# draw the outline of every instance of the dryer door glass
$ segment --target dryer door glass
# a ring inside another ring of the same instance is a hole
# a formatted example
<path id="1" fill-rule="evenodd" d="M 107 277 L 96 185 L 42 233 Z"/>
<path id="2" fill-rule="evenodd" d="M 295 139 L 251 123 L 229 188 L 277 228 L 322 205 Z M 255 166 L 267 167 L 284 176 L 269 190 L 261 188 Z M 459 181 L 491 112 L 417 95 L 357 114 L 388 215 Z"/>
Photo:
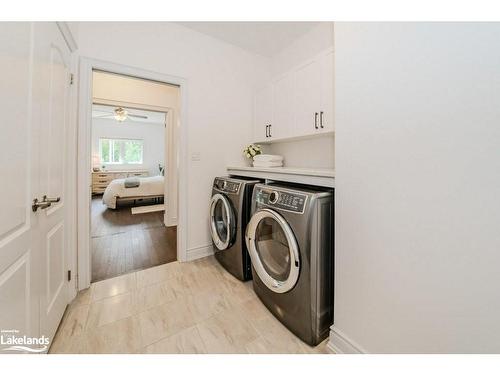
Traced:
<path id="1" fill-rule="evenodd" d="M 227 249 L 231 244 L 232 239 L 234 235 L 234 226 L 235 224 L 233 211 L 227 198 L 220 194 L 215 194 L 212 198 L 210 208 L 210 226 L 212 238 L 217 248 L 221 250 Z"/>
<path id="2" fill-rule="evenodd" d="M 291 266 L 290 261 L 290 252 L 288 242 L 285 234 L 279 223 L 274 218 L 266 217 L 260 221 L 257 227 L 255 238 L 255 243 L 256 251 L 266 272 L 275 279 L 282 282 L 287 280 L 289 275 Z"/>
<path id="3" fill-rule="evenodd" d="M 300 267 L 299 251 L 296 239 L 291 228 L 283 217 L 278 213 L 269 209 L 262 209 L 253 215 L 247 227 L 246 241 L 253 267 L 259 278 L 268 288 L 278 293 L 284 293 L 292 289 L 295 285 L 298 279 Z"/>

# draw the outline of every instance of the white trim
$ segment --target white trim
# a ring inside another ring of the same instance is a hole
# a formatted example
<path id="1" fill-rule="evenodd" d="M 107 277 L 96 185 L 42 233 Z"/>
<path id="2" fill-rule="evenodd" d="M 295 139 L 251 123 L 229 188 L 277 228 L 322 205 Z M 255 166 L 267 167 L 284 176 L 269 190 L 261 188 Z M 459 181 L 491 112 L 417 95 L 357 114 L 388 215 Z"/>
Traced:
<path id="1" fill-rule="evenodd" d="M 337 328 L 331 325 L 329 340 L 326 346 L 335 353 L 338 354 L 362 354 L 367 353 L 363 348 L 349 338 Z"/>
<path id="2" fill-rule="evenodd" d="M 200 246 L 189 249 L 188 249 L 187 253 L 187 257 L 186 261 L 190 261 L 201 258 L 213 255 L 214 251 L 213 250 L 213 246 L 214 245 L 210 244 L 208 245 Z"/>
<path id="3" fill-rule="evenodd" d="M 77 281 L 78 267 L 77 253 L 78 245 L 77 241 L 78 235 L 77 202 L 77 161 L 78 115 L 78 92 L 76 79 L 69 86 L 69 114 L 67 132 L 68 147 L 67 148 L 69 162 L 66 163 L 66 172 L 68 180 L 66 195 L 67 203 L 66 214 L 68 218 L 67 222 L 68 224 L 66 230 L 68 247 L 67 270 L 71 271 L 72 276 L 69 282 L 68 297 L 67 301 L 68 303 L 76 297 L 78 289 Z M 78 56 L 74 51 L 71 55 L 71 68 L 70 72 L 74 77 L 78 67 Z"/>
<path id="4" fill-rule="evenodd" d="M 75 52 L 78 48 L 76 41 L 67 23 L 68 22 L 56 22 L 57 25 L 68 47 L 70 51 L 71 52 Z"/>
<path id="5" fill-rule="evenodd" d="M 328 339 L 328 341 L 326 345 L 326 348 L 329 353 L 334 354 L 340 354 L 342 353 L 337 353 L 335 349 L 332 345 L 330 341 L 330 339 Z"/>
<path id="6" fill-rule="evenodd" d="M 78 185 L 77 189 L 78 213 L 78 289 L 82 290 L 90 286 L 91 278 L 90 243 L 90 208 L 91 186 L 91 144 L 90 135 L 91 129 L 92 89 L 92 70 L 99 70 L 173 84 L 179 86 L 181 94 L 181 111 L 180 116 L 182 125 L 178 133 L 178 155 L 176 155 L 178 162 L 178 210 L 177 253 L 178 261 L 188 261 L 187 240 L 187 183 L 188 179 L 187 162 L 187 140 L 188 134 L 187 109 L 187 80 L 181 77 L 173 76 L 91 58 L 80 57 L 79 94 L 78 147 Z"/>
<path id="7" fill-rule="evenodd" d="M 137 103 L 122 101 L 118 101 L 107 99 L 97 98 L 93 98 L 93 102 L 100 105 L 116 107 L 124 107 L 130 109 L 137 109 L 145 111 L 161 112 L 166 114 L 170 111 L 172 111 L 172 107 L 167 107 L 151 105 L 146 104 L 142 103 Z"/>
<path id="8" fill-rule="evenodd" d="M 171 173 L 171 165 L 178 165 L 179 148 L 175 141 L 175 139 L 179 137 L 179 115 L 177 112 L 180 110 L 177 105 L 175 109 L 170 109 L 166 112 L 164 141 L 166 146 L 164 150 L 165 156 L 164 171 L 164 175 L 167 182 L 165 185 L 164 202 L 166 209 L 164 215 L 164 224 L 168 227 L 178 225 L 178 219 L 177 218 L 179 206 L 178 195 L 178 189 L 179 185 L 178 180 L 178 174 L 174 173 Z"/>

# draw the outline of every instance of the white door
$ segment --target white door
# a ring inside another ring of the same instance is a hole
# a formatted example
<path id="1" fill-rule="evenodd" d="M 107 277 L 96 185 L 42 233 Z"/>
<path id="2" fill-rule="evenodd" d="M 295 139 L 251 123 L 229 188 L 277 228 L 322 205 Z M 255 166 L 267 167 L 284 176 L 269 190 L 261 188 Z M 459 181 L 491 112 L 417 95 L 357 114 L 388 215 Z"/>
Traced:
<path id="1" fill-rule="evenodd" d="M 0 185 L 2 200 L 2 207 L 0 211 L 0 332 L 3 342 L 7 342 L 9 336 L 21 337 L 25 335 L 29 337 L 38 336 L 39 331 L 38 320 L 38 301 L 39 294 L 36 269 L 40 262 L 39 255 L 39 244 L 36 237 L 36 230 L 38 222 L 38 214 L 33 212 L 31 208 L 32 200 L 38 190 L 37 151 L 39 144 L 36 134 L 36 128 L 32 126 L 31 109 L 31 59 L 30 52 L 32 44 L 31 23 L 11 23 L 1 22 L 0 27 L 0 105 L 2 109 L 0 144 L 0 171 L 3 181 Z M 0 353 L 10 346 L 0 344 Z"/>
<path id="2" fill-rule="evenodd" d="M 318 61 L 314 60 L 302 66 L 295 71 L 295 124 L 297 131 L 297 135 L 307 135 L 315 133 L 319 130 L 320 112 L 320 82 L 321 84 L 320 67 Z"/>
<path id="3" fill-rule="evenodd" d="M 330 132 L 334 131 L 334 117 L 333 113 L 334 109 L 334 61 L 333 50 L 321 57 L 319 61 L 321 77 L 320 90 L 321 101 L 320 110 L 320 132 Z"/>
<path id="4" fill-rule="evenodd" d="M 271 84 L 256 92 L 255 103 L 255 111 L 254 134 L 254 142 L 263 142 L 270 141 L 272 136 L 273 110 L 273 87 Z"/>
<path id="5" fill-rule="evenodd" d="M 293 74 L 287 74 L 275 81 L 273 93 L 273 103 L 274 109 L 273 113 L 272 134 L 272 138 L 282 138 L 293 137 L 296 133 L 294 125 L 294 107 L 293 103 L 294 83 L 294 78 Z"/>
<path id="6" fill-rule="evenodd" d="M 69 51 L 55 23 L 0 23 L 0 66 L 1 70 L 0 101 L 2 108 L 0 147 L 1 152 L 0 171 L 5 181 L 0 186 L 3 199 L 0 220 L 0 331 L 0 335 L 38 337 L 43 336 L 52 339 L 67 304 L 66 259 L 67 243 L 64 200 L 66 147 L 65 134 L 69 77 Z M 34 198 L 41 202 L 44 195 L 61 198 L 60 203 L 44 203 L 34 212 L 32 207 Z M 47 350 L 46 346 L 33 347 L 28 345 L 28 350 L 38 349 Z M 1 351 L 10 345 L 3 345 Z"/>
<path id="7" fill-rule="evenodd" d="M 38 195 L 54 201 L 49 208 L 39 211 L 39 241 L 41 260 L 40 330 L 42 335 L 52 338 L 61 319 L 68 301 L 67 255 L 68 243 L 66 223 L 66 202 L 65 198 L 66 180 L 66 161 L 68 153 L 66 138 L 66 133 L 68 118 L 68 106 L 70 79 L 70 52 L 56 23 L 40 23 L 35 25 L 34 74 L 34 101 L 37 105 L 37 109 L 34 113 L 40 129 L 39 137 L 41 141 L 39 156 L 40 181 Z"/>

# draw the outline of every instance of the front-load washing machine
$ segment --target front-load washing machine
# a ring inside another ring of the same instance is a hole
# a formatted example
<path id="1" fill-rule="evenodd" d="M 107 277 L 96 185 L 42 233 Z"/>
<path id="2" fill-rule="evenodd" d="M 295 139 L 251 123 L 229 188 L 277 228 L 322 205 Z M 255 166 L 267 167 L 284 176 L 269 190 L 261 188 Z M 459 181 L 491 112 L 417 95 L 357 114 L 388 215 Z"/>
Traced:
<path id="1" fill-rule="evenodd" d="M 333 221 L 334 204 L 333 190 L 322 190 L 315 188 L 273 184 L 257 184 L 254 189 L 252 200 L 252 215 L 246 230 L 246 240 L 252 264 L 253 286 L 256 293 L 267 308 L 291 331 L 309 345 L 316 345 L 328 336 L 329 328 L 333 324 L 334 260 Z"/>
<path id="2" fill-rule="evenodd" d="M 210 204 L 209 225 L 213 243 L 215 257 L 224 268 L 234 276 L 241 280 L 248 280 L 252 278 L 251 269 L 251 264 L 244 238 L 246 226 L 250 216 L 250 207 L 252 194 L 255 184 L 259 183 L 259 180 L 228 177 L 218 177 L 214 179 Z"/>

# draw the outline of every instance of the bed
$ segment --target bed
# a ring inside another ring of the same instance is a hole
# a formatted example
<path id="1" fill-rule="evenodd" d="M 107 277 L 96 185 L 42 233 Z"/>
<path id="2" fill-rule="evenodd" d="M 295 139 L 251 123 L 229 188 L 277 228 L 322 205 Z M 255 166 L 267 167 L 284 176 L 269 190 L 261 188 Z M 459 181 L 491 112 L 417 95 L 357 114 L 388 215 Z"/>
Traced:
<path id="1" fill-rule="evenodd" d="M 125 188 L 125 179 L 116 179 L 111 181 L 105 190 L 102 199 L 104 204 L 111 209 L 116 209 L 117 205 L 117 201 L 128 200 L 153 199 L 159 199 L 164 197 L 164 176 L 155 176 L 153 177 L 140 177 L 139 179 L 140 183 L 138 187 Z"/>

